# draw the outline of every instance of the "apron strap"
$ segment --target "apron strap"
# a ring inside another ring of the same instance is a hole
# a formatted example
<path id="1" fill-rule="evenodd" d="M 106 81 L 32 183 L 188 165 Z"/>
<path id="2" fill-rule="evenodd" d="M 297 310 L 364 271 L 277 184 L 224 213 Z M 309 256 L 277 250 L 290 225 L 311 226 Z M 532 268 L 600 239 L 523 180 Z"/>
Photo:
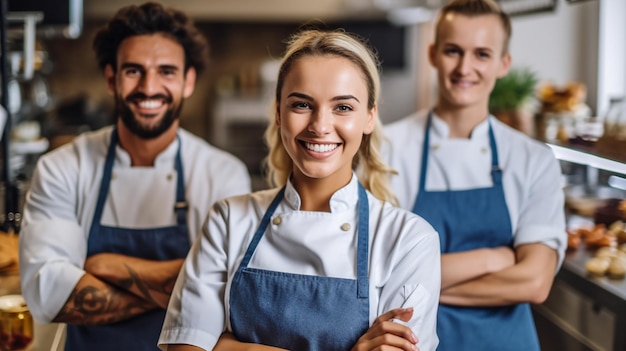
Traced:
<path id="1" fill-rule="evenodd" d="M 271 217 L 282 200 L 284 196 L 285 186 L 283 186 L 277 194 L 266 211 L 256 231 L 252 240 L 249 245 L 247 250 L 239 266 L 238 271 L 241 271 L 247 267 L 252 256 L 269 223 Z"/>
<path id="2" fill-rule="evenodd" d="M 118 140 L 117 129 L 113 128 L 107 153 L 99 192 L 96 207 L 90 229 L 90 236 L 100 225 L 101 219 L 106 198 L 109 192 L 111 175 L 115 158 L 115 150 Z"/>
<path id="3" fill-rule="evenodd" d="M 489 117 L 488 116 L 489 126 L 489 138 L 492 157 L 491 174 L 494 185 L 500 185 L 502 182 L 502 170 L 499 165 L 498 154 L 495 136 Z"/>
<path id="4" fill-rule="evenodd" d="M 185 180 L 183 168 L 182 163 L 181 151 L 182 147 L 182 141 L 179 135 L 177 133 L 177 138 L 179 143 L 177 152 L 176 157 L 175 164 L 177 175 L 176 204 L 175 202 L 174 210 L 176 213 L 178 226 L 187 224 L 186 217 L 188 209 L 188 203 L 185 196 L 185 187 L 184 180 Z"/>
<path id="5" fill-rule="evenodd" d="M 358 233 L 357 256 L 357 296 L 361 299 L 369 299 L 368 265 L 369 225 L 369 205 L 366 191 L 360 182 L 358 186 L 359 195 L 358 200 Z"/>
<path id="6" fill-rule="evenodd" d="M 427 170 L 429 152 L 430 144 L 429 140 L 430 132 L 430 128 L 432 117 L 432 109 L 428 115 L 425 127 L 424 138 L 422 152 L 421 166 L 420 173 L 418 192 L 419 194 L 425 190 L 425 185 Z"/>

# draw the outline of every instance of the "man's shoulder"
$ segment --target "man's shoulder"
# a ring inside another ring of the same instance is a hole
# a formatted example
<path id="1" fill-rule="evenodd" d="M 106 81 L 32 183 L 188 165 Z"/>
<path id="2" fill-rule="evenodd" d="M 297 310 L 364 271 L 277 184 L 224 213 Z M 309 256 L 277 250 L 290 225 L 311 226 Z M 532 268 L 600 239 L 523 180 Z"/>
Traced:
<path id="1" fill-rule="evenodd" d="M 552 152 L 546 144 L 540 141 L 535 139 L 528 135 L 511 127 L 500 121 L 494 117 L 491 119 L 496 139 L 504 140 L 506 144 L 510 146 L 511 151 L 518 152 L 522 152 L 530 154 L 540 155 L 545 157 L 549 156 L 553 156 Z"/>
<path id="2" fill-rule="evenodd" d="M 179 133 L 181 139 L 183 151 L 183 158 L 188 157 L 193 158 L 195 162 L 208 163 L 221 166 L 228 165 L 245 168 L 244 164 L 242 161 L 232 154 L 211 144 L 205 140 L 184 129 L 180 128 Z"/>
<path id="3" fill-rule="evenodd" d="M 90 159 L 94 159 L 96 154 L 98 153 L 105 154 L 110 140 L 110 134 L 112 130 L 112 126 L 108 126 L 97 130 L 84 132 L 76 136 L 73 140 L 54 149 L 46 153 L 39 158 L 42 160 L 67 160 L 73 158 L 81 158 L 88 154 Z"/>

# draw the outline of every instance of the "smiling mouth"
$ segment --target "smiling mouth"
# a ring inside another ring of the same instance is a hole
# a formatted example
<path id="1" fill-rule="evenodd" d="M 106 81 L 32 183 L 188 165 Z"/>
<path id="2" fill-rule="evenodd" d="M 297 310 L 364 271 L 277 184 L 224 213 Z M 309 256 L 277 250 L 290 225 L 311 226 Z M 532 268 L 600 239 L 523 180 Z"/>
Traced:
<path id="1" fill-rule="evenodd" d="M 454 78 L 450 80 L 455 86 L 466 87 L 470 87 L 474 85 L 475 83 L 472 81 L 462 79 Z"/>
<path id="2" fill-rule="evenodd" d="M 311 143 L 302 141 L 300 142 L 307 150 L 320 153 L 330 152 L 336 149 L 341 144 L 337 143 L 327 144 Z"/>
<path id="3" fill-rule="evenodd" d="M 157 109 L 163 106 L 166 103 L 161 99 L 148 99 L 146 100 L 136 101 L 136 103 L 140 108 L 145 109 Z"/>

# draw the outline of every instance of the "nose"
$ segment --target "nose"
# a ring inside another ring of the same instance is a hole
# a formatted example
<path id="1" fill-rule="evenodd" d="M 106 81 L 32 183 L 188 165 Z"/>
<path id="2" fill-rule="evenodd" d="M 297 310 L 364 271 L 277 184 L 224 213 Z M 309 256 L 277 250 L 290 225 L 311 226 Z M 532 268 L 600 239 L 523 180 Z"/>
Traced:
<path id="1" fill-rule="evenodd" d="M 456 69 L 457 73 L 461 75 L 465 75 L 469 73 L 471 69 L 471 59 L 470 55 L 461 55 L 458 60 Z"/>
<path id="2" fill-rule="evenodd" d="M 324 109 L 319 108 L 314 110 L 311 114 L 311 119 L 308 128 L 309 131 L 317 135 L 324 135 L 329 133 L 332 129 L 333 117 L 332 113 Z"/>
<path id="3" fill-rule="evenodd" d="M 152 71 L 145 72 L 140 81 L 138 86 L 139 90 L 145 94 L 145 95 L 150 96 L 155 95 L 159 91 L 160 87 L 157 73 Z"/>

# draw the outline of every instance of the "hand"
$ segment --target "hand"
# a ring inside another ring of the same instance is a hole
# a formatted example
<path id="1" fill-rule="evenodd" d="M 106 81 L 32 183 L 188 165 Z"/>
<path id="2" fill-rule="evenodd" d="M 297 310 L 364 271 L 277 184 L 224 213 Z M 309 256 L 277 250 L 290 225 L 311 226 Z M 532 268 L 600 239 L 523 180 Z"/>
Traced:
<path id="1" fill-rule="evenodd" d="M 407 323 L 413 317 L 413 308 L 398 308 L 389 311 L 379 316 L 374 322 L 364 335 L 360 337 L 356 344 L 353 346 L 352 351 L 390 351 L 395 350 L 412 351 L 419 350 L 417 346 L 418 340 L 410 328 L 400 323 L 393 322 L 394 318 Z"/>
<path id="2" fill-rule="evenodd" d="M 488 272 L 491 273 L 496 272 L 515 265 L 516 261 L 515 251 L 511 248 L 507 246 L 502 246 L 490 249 L 489 248 L 488 265 Z"/>

